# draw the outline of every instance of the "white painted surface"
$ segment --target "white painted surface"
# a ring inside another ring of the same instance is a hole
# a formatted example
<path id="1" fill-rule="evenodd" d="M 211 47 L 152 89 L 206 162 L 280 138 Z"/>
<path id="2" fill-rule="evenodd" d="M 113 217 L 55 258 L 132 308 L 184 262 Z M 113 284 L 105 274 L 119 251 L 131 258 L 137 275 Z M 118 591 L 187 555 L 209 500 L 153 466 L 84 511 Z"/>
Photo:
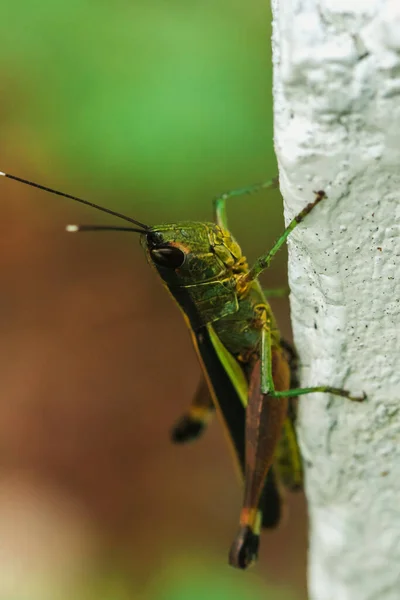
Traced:
<path id="1" fill-rule="evenodd" d="M 324 189 L 328 196 L 289 239 L 292 323 L 302 364 L 301 377 L 303 385 L 329 384 L 368 394 L 368 400 L 362 405 L 320 394 L 303 397 L 300 408 L 299 433 L 306 469 L 310 524 L 309 588 L 311 600 L 400 600 L 400 186 L 400 0 L 273 0 L 274 22 L 273 45 L 274 60 L 275 140 L 287 221 L 313 198 L 312 190 Z"/>

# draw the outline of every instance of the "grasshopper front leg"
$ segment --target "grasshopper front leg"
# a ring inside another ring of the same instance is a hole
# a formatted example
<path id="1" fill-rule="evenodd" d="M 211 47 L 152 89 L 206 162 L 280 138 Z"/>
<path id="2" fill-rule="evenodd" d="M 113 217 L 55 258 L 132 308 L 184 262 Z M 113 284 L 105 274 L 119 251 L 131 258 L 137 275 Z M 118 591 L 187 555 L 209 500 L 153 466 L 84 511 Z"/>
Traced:
<path id="1" fill-rule="evenodd" d="M 214 218 L 216 223 L 223 229 L 228 230 L 228 225 L 226 211 L 226 202 L 229 198 L 255 193 L 263 189 L 273 188 L 277 188 L 279 183 L 277 178 L 258 184 L 227 192 L 214 199 Z"/>
<path id="2" fill-rule="evenodd" d="M 253 266 L 247 274 L 243 276 L 241 283 L 242 287 L 247 287 L 252 281 L 256 280 L 263 271 L 268 268 L 273 258 L 286 241 L 289 235 L 321 201 L 327 197 L 325 191 L 321 190 L 315 193 L 315 198 L 314 202 L 308 204 L 299 214 L 295 216 L 278 239 L 270 251 L 266 254 L 259 257 Z"/>

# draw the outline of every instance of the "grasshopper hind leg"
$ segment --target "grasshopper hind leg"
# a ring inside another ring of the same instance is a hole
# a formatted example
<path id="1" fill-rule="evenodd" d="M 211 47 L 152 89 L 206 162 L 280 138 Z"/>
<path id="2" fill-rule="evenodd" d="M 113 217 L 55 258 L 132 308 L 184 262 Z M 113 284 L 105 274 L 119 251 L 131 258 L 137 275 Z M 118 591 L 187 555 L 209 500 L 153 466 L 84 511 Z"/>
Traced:
<path id="1" fill-rule="evenodd" d="M 184 444 L 195 440 L 201 436 L 214 412 L 214 406 L 209 388 L 203 376 L 200 381 L 194 397 L 189 409 L 174 425 L 171 431 L 171 441 L 177 444 Z"/>
<path id="2" fill-rule="evenodd" d="M 250 565 L 254 563 L 258 556 L 259 542 L 259 535 L 255 533 L 250 526 L 243 526 L 240 531 L 231 547 L 229 555 L 229 564 L 240 569 L 247 569 Z"/>
<path id="3" fill-rule="evenodd" d="M 284 501 L 281 492 L 276 472 L 275 466 L 273 464 L 268 472 L 259 504 L 259 509 L 262 514 L 261 528 L 265 529 L 272 529 L 278 526 L 282 518 Z"/>
<path id="4" fill-rule="evenodd" d="M 244 570 L 256 561 L 261 526 L 273 527 L 278 524 L 281 516 L 282 504 L 273 466 L 275 450 L 287 415 L 287 401 L 271 397 L 269 393 L 262 390 L 262 381 L 265 368 L 263 362 L 269 359 L 268 374 L 273 375 L 279 388 L 289 384 L 289 367 L 279 352 L 270 353 L 270 335 L 266 335 L 265 343 L 261 342 L 260 359 L 256 361 L 250 379 L 248 403 L 246 411 L 246 461 L 244 498 L 240 518 L 240 528 L 231 548 L 229 559 L 231 565 Z"/>

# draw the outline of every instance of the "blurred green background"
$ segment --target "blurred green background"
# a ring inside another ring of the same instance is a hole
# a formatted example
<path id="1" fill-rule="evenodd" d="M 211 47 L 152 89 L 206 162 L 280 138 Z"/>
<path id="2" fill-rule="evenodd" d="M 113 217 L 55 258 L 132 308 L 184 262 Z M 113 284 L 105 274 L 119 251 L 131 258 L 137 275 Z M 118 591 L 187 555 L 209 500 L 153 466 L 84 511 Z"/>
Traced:
<path id="1" fill-rule="evenodd" d="M 168 429 L 189 403 L 200 373 L 181 317 L 145 262 L 136 237 L 116 233 L 69 236 L 62 230 L 68 222 L 111 223 L 115 220 L 69 201 L 1 179 L 0 270 L 3 287 L 0 303 L 2 338 L 0 362 L 1 409 L 0 422 L 0 536 L 6 549 L 0 556 L 0 599 L 86 598 L 164 600 L 259 600 L 297 600 L 305 598 L 305 510 L 302 496 L 288 497 L 289 518 L 280 531 L 264 535 L 259 565 L 249 573 L 238 573 L 227 566 L 227 553 L 237 525 L 242 494 L 219 425 L 214 422 L 202 441 L 185 449 L 169 445 Z M 3 3 L 0 22 L 1 56 L 0 169 L 85 198 L 126 213 L 149 224 L 187 219 L 211 220 L 211 198 L 224 191 L 271 178 L 277 173 L 272 136 L 272 67 L 270 47 L 271 17 L 268 3 L 258 0 L 243 3 L 237 0 L 104 2 L 81 0 L 64 3 L 19 1 Z M 268 248 L 283 226 L 281 198 L 276 190 L 233 200 L 229 206 L 230 226 L 251 260 Z M 282 251 L 264 281 L 270 287 L 286 284 L 286 259 Z M 286 337 L 290 336 L 287 300 L 272 303 Z"/>

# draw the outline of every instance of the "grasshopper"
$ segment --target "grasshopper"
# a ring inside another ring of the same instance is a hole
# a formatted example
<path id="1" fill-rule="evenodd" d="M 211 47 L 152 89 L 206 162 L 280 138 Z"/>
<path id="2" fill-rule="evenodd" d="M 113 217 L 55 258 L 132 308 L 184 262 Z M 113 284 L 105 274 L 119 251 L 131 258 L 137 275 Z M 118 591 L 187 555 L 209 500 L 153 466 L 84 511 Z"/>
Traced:
<path id="1" fill-rule="evenodd" d="M 296 358 L 294 352 L 281 338 L 273 313 L 259 282 L 259 276 L 268 266 L 289 235 L 326 196 L 324 191 L 315 192 L 315 198 L 289 224 L 268 253 L 261 255 L 250 268 L 240 247 L 229 230 L 225 205 L 230 198 L 277 185 L 276 180 L 224 194 L 214 200 L 214 222 L 184 222 L 149 226 L 115 211 L 6 173 L 0 173 L 4 176 L 87 205 L 129 222 L 135 226 L 123 227 L 107 225 L 68 225 L 68 232 L 110 230 L 137 232 L 148 260 L 179 307 L 189 329 L 202 371 L 202 376 L 191 405 L 172 430 L 172 440 L 177 443 L 188 442 L 201 436 L 215 408 L 220 416 L 233 449 L 244 484 L 244 495 L 239 528 L 229 554 L 229 564 L 244 570 L 257 559 L 261 528 L 275 527 L 279 522 L 282 510 L 280 480 L 293 490 L 302 486 L 302 466 L 294 428 L 293 398 L 306 394 L 321 392 L 344 397 L 354 401 L 363 401 L 366 395 L 353 396 L 349 391 L 325 385 L 303 388 L 294 386 Z"/>

